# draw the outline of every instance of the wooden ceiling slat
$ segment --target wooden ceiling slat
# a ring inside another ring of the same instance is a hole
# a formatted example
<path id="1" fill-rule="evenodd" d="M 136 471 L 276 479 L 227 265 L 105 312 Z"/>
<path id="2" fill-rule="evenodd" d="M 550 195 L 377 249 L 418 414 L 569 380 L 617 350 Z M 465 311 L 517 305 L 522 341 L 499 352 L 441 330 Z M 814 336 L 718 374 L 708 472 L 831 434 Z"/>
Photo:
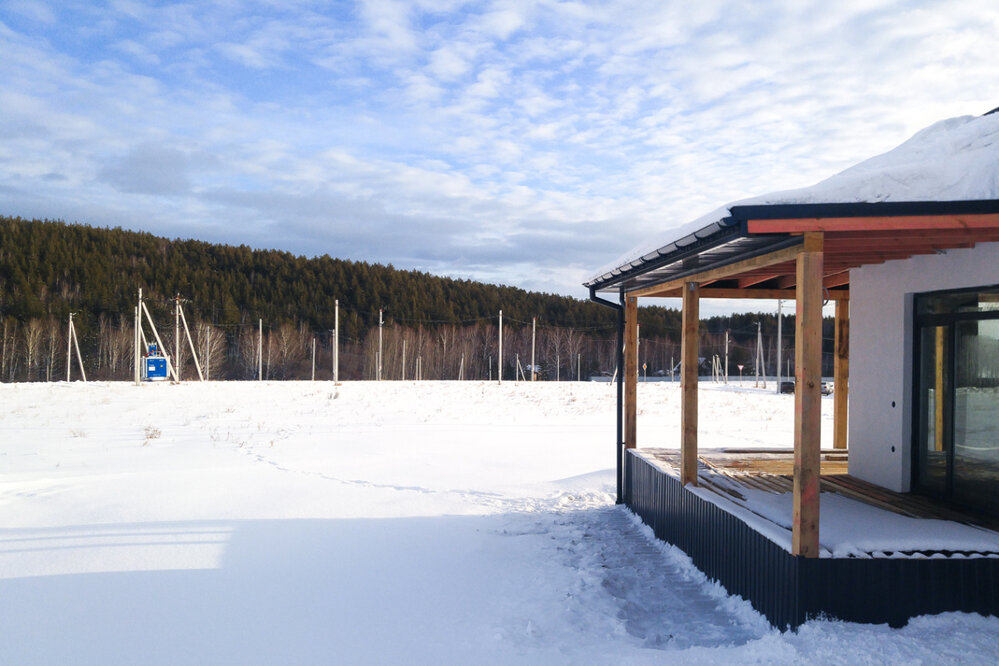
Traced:
<path id="1" fill-rule="evenodd" d="M 870 242 L 878 242 L 885 241 L 905 243 L 915 241 L 927 242 L 931 243 L 936 242 L 968 241 L 975 242 L 993 242 L 999 239 L 999 230 L 984 229 L 978 230 L 963 230 L 955 229 L 944 231 L 921 231 L 917 237 L 909 233 L 895 230 L 881 231 L 827 232 L 825 239 L 827 243 L 832 241 L 841 242 L 853 241 Z"/>
<path id="2" fill-rule="evenodd" d="M 823 287 L 830 288 L 838 287 L 849 284 L 850 275 L 848 270 L 843 272 L 831 274 L 827 274 L 823 281 Z"/>
<path id="3" fill-rule="evenodd" d="M 826 252 L 860 252 L 868 250 L 875 250 L 881 248 L 888 248 L 901 250 L 906 249 L 943 249 L 975 246 L 975 241 L 962 238 L 945 241 L 941 240 L 931 241 L 920 239 L 914 239 L 906 241 L 898 241 L 883 239 L 871 242 L 864 242 L 855 240 L 843 241 L 833 239 L 826 242 L 824 248 Z"/>
<path id="4" fill-rule="evenodd" d="M 761 272 L 751 275 L 743 274 L 743 277 L 740 277 L 737 282 L 739 288 L 746 288 L 778 276 L 780 272 L 775 272 L 771 268 L 771 270 Z"/>

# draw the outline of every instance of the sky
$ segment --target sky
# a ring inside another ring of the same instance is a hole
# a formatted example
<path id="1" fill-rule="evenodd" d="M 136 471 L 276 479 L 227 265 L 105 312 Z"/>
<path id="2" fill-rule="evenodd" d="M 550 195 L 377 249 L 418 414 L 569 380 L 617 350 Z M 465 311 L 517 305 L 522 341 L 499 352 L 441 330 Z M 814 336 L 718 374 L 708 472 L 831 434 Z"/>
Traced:
<path id="1" fill-rule="evenodd" d="M 978 1 L 718 1 L 494 2 L 422 1 L 318 2 L 279 0 L 172 3 L 0 0 L 0 214 L 142 230 L 162 235 L 380 263 L 585 298 L 583 282 L 602 266 L 647 239 L 733 200 L 776 190 L 808 186 L 870 156 L 889 150 L 938 119 L 983 113 L 999 105 L 999 4 Z"/>

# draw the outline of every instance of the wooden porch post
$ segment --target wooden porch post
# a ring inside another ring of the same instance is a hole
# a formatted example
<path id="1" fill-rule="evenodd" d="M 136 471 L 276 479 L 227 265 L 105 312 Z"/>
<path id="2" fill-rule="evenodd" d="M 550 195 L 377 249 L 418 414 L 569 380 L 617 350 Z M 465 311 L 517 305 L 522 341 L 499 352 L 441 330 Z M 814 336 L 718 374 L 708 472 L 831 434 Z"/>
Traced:
<path id="1" fill-rule="evenodd" d="M 849 301 L 845 300 L 836 301 L 835 310 L 835 327 L 834 344 L 835 348 L 834 365 L 834 428 L 833 445 L 835 449 L 847 449 L 848 401 L 849 357 Z"/>
<path id="2" fill-rule="evenodd" d="M 637 392 L 638 358 L 637 305 L 637 297 L 628 296 L 625 303 L 624 378 L 625 393 L 624 400 L 624 448 L 635 448 L 637 441 Z"/>
<path id="3" fill-rule="evenodd" d="M 805 241 L 796 259 L 796 370 L 792 554 L 812 558 L 819 556 L 819 485 L 820 463 L 822 303 L 823 257 L 823 235 L 819 232 L 805 233 Z"/>
<path id="4" fill-rule="evenodd" d="M 697 459 L 698 409 L 697 394 L 698 382 L 699 324 L 699 304 L 698 283 L 684 283 L 682 301 L 681 376 L 681 426 L 682 430 L 681 449 L 681 483 L 697 486 Z"/>

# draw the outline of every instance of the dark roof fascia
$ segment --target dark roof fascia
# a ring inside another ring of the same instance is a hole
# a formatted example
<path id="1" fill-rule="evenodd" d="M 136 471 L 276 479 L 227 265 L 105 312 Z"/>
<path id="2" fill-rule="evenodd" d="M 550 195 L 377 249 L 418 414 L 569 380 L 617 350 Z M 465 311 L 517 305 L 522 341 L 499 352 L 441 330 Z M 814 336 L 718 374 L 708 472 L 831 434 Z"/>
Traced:
<path id="1" fill-rule="evenodd" d="M 948 215 L 999 213 L 999 199 L 984 200 L 917 201 L 901 202 L 874 202 L 738 205 L 731 207 L 729 216 L 712 223 L 693 233 L 629 263 L 626 268 L 620 267 L 583 285 L 599 291 L 617 288 L 627 280 L 729 242 L 737 238 L 748 236 L 748 220 L 799 219 L 842 217 L 884 217 L 922 215 Z M 730 259 L 733 262 L 751 255 Z"/>
<path id="2" fill-rule="evenodd" d="M 756 205 L 732 206 L 731 215 L 744 225 L 747 220 L 802 219 L 841 217 L 885 217 L 919 215 L 978 214 L 999 213 L 999 199 L 983 200 L 917 201 L 901 202 L 873 202 Z"/>

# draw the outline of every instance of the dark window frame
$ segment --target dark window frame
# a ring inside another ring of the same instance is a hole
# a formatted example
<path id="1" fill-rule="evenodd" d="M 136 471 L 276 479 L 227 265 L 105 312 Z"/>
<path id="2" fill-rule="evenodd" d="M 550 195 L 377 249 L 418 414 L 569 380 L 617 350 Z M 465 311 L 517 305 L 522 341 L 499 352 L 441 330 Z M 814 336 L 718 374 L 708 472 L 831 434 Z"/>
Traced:
<path id="1" fill-rule="evenodd" d="M 999 293 L 999 284 L 994 284 L 956 289 L 937 290 L 912 294 L 912 334 L 911 439 L 910 484 L 913 492 L 930 496 L 945 502 L 957 504 L 954 499 L 953 484 L 955 445 L 955 421 L 953 417 L 956 398 L 955 384 L 957 356 L 957 324 L 961 322 L 999 320 L 999 311 L 963 312 L 920 314 L 920 300 L 936 297 L 976 293 Z M 950 445 L 947 450 L 944 488 L 942 497 L 919 485 L 923 452 L 920 445 L 922 422 L 922 336 L 923 328 L 947 327 L 948 336 L 949 357 L 946 369 L 952 379 L 948 387 L 948 411 L 951 417 L 945 425 Z M 974 510 L 984 510 L 982 506 L 974 506 Z"/>

